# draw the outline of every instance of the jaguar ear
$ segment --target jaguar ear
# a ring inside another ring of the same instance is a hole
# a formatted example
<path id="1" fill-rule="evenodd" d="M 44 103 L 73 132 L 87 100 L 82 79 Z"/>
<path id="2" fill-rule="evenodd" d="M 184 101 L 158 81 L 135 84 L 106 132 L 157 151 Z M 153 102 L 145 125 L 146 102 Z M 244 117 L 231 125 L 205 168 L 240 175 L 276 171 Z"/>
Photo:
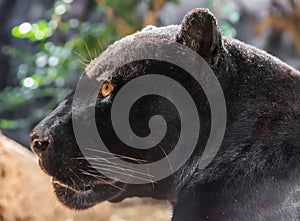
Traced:
<path id="1" fill-rule="evenodd" d="M 191 11 L 185 16 L 182 22 L 181 27 L 179 31 L 176 36 L 176 41 L 185 45 L 189 47 L 195 51 L 205 59 L 205 60 L 211 64 L 215 63 L 219 50 L 222 46 L 221 35 L 218 27 L 217 22 L 213 14 L 207 9 L 198 8 Z"/>

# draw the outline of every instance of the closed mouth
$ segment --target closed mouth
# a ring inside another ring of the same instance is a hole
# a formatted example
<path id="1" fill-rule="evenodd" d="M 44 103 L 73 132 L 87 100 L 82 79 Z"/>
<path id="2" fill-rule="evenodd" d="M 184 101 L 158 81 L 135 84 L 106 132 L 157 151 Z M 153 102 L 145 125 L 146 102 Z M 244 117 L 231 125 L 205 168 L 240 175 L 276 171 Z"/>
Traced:
<path id="1" fill-rule="evenodd" d="M 123 196 L 124 192 L 111 185 L 100 183 L 96 181 L 94 182 L 83 184 L 76 184 L 70 185 L 53 178 L 52 182 L 54 189 L 54 191 L 60 202 L 64 205 L 72 209 L 79 210 L 90 208 L 100 202 L 106 201 L 106 200 L 114 202 L 119 202 L 125 198 L 121 196 Z"/>
<path id="2" fill-rule="evenodd" d="M 79 188 L 80 187 L 76 188 L 75 185 L 73 187 L 59 181 L 53 178 L 52 182 L 54 186 L 59 186 L 59 187 L 67 189 L 71 191 L 80 195 L 89 195 L 93 193 L 93 190 L 92 185 L 88 184 L 84 184 L 83 187 Z"/>
<path id="3" fill-rule="evenodd" d="M 54 179 L 53 179 L 52 183 L 54 188 L 54 192 L 61 203 L 71 209 L 80 210 L 87 209 L 93 206 L 99 202 L 99 201 L 95 195 L 95 191 L 94 191 L 92 186 L 88 185 L 84 185 L 80 187 L 73 185 L 68 185 L 58 180 Z"/>

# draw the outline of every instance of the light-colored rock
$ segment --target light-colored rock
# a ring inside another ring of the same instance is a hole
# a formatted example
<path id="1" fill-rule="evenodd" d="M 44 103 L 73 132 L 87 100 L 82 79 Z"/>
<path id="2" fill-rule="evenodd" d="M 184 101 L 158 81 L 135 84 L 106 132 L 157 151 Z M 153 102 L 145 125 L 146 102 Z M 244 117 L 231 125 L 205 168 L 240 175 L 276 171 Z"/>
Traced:
<path id="1" fill-rule="evenodd" d="M 170 220 L 171 212 L 170 206 L 166 203 L 153 200 L 135 198 L 126 200 L 121 203 L 116 204 L 102 203 L 86 211 L 72 211 L 59 204 L 53 192 L 50 178 L 43 173 L 38 166 L 36 158 L 30 151 L 13 141 L 4 136 L 0 133 L 0 221 L 138 221 L 148 221 L 152 220 L 159 221 L 166 221 Z"/>
<path id="2" fill-rule="evenodd" d="M 87 211 L 79 212 L 70 211 L 58 203 L 54 195 L 50 184 L 50 180 L 38 167 L 35 156 L 29 151 L 13 141 L 0 134 L 0 221 L 87 221 L 105 221 L 110 220 L 111 211 L 109 203 L 103 203 Z"/>

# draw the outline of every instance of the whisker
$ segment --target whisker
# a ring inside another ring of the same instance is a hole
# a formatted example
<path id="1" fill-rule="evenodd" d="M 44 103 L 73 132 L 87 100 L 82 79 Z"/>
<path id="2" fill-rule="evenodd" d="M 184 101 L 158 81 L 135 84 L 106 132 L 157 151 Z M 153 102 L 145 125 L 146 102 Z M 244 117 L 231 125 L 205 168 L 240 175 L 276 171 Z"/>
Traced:
<path id="1" fill-rule="evenodd" d="M 75 175 L 75 177 L 77 177 L 79 181 L 82 181 L 80 182 L 84 183 L 83 179 L 81 179 L 70 167 L 69 171 Z"/>
<path id="2" fill-rule="evenodd" d="M 162 145 L 158 145 L 161 150 L 164 154 L 169 164 L 171 170 L 174 174 L 174 169 L 172 163 L 169 158 L 167 154 L 163 148 Z"/>
<path id="3" fill-rule="evenodd" d="M 93 176 L 97 176 L 99 178 L 104 179 L 108 179 L 106 178 L 108 177 L 104 176 L 93 174 Z M 92 175 L 90 174 L 85 174 L 89 172 L 87 171 L 80 169 L 78 170 L 80 170 L 82 174 L 88 175 Z M 90 172 L 92 171 L 88 171 Z M 108 182 L 107 180 L 106 182 Z"/>
<path id="4" fill-rule="evenodd" d="M 123 167 L 127 167 L 128 169 L 132 169 L 131 167 L 124 165 L 120 163 L 116 163 L 111 161 L 115 159 L 116 158 L 100 158 L 86 157 L 82 157 L 80 158 L 76 158 L 76 160 L 80 159 L 84 160 L 88 160 L 90 161 L 92 160 L 98 162 L 104 162 L 102 161 L 109 163 L 106 165 L 110 165 L 112 164 L 119 169 L 123 169 L 121 168 Z M 121 165 L 122 167 L 120 167 Z"/>
<path id="5" fill-rule="evenodd" d="M 96 169 L 103 170 L 119 174 L 129 176 L 133 178 L 140 179 L 138 180 L 143 180 L 148 182 L 152 182 L 153 181 L 142 177 L 135 176 L 131 174 L 120 172 L 122 171 L 113 170 L 108 168 L 96 167 L 92 167 L 90 168 Z"/>
<path id="6" fill-rule="evenodd" d="M 133 169 L 132 167 L 125 165 L 121 163 L 111 162 L 116 159 L 114 158 L 102 158 L 98 157 L 100 158 L 94 157 L 80 157 L 76 158 L 72 158 L 75 160 L 85 160 L 92 161 L 101 162 L 105 161 L 103 162 L 108 162 L 110 164 L 114 164 L 112 165 L 124 167 L 129 169 Z"/>
<path id="7" fill-rule="evenodd" d="M 81 170 L 83 174 L 93 177 L 101 181 L 101 182 L 105 182 L 104 183 L 112 186 L 120 190 L 121 191 L 125 191 L 124 189 L 115 185 L 111 182 L 105 180 L 101 177 L 97 175 L 90 173 L 90 171 L 86 171 L 79 169 Z"/>
<path id="8" fill-rule="evenodd" d="M 93 60 L 93 57 L 89 48 L 88 47 L 87 43 L 85 43 L 85 47 L 88 53 L 90 60 L 90 61 Z"/>
<path id="9" fill-rule="evenodd" d="M 100 47 L 100 51 L 104 51 L 104 48 L 101 43 L 99 39 L 97 39 L 98 46 Z"/>
<path id="10" fill-rule="evenodd" d="M 106 154 L 115 156 L 119 157 L 123 159 L 126 159 L 137 162 L 138 163 L 147 163 L 147 161 L 142 159 L 134 158 L 123 155 L 121 155 L 113 153 L 108 152 L 95 149 L 89 148 L 85 148 L 88 150 L 92 151 Z"/>
<path id="11" fill-rule="evenodd" d="M 97 57 L 99 53 L 98 53 L 97 49 L 94 49 L 93 52 L 93 57 L 96 58 Z"/>
<path id="12" fill-rule="evenodd" d="M 94 164 L 98 166 L 103 166 L 103 167 L 107 166 L 111 168 L 120 169 L 124 171 L 124 172 L 128 171 L 129 172 L 134 172 L 142 175 L 149 176 L 149 175 L 152 176 L 148 173 L 146 173 L 136 170 L 135 170 L 131 168 L 130 169 L 126 168 L 120 168 L 118 165 L 117 167 L 112 165 L 100 163 L 94 163 L 93 166 Z M 154 177 L 153 175 L 152 177 Z"/>
<path id="13" fill-rule="evenodd" d="M 97 163 L 92 163 L 100 166 L 109 167 L 114 169 L 118 169 L 124 171 L 124 173 L 129 172 L 136 173 L 149 177 L 149 181 L 150 179 L 152 183 L 153 182 L 152 178 L 155 176 L 149 174 L 151 173 L 148 172 L 146 173 L 136 170 L 129 166 L 118 163 L 112 162 L 110 161 L 106 158 L 98 158 L 88 157 L 84 158 L 82 157 L 80 158 L 75 158 L 78 159 L 82 159 L 87 160 L 85 159 L 92 160 L 93 160 L 97 162 L 103 162 L 103 161 L 108 163 L 109 164 Z M 97 167 L 91 166 L 91 168 L 103 168 L 101 167 Z M 123 168 L 126 167 L 128 168 Z"/>
<path id="14" fill-rule="evenodd" d="M 72 158 L 72 159 L 77 160 L 114 160 L 117 158 L 113 157 L 109 157 L 107 158 L 101 157 L 80 157 L 76 158 Z"/>
<path id="15" fill-rule="evenodd" d="M 78 52 L 77 51 L 73 52 L 81 58 L 81 59 L 87 63 L 91 62 L 90 61 Z"/>
<path id="16" fill-rule="evenodd" d="M 79 189 L 75 182 L 72 178 L 71 176 L 70 179 L 72 181 L 73 185 L 73 189 Z"/>
<path id="17" fill-rule="evenodd" d="M 79 60 L 80 63 L 85 67 L 86 67 L 90 64 L 89 63 L 85 63 L 84 61 Z"/>

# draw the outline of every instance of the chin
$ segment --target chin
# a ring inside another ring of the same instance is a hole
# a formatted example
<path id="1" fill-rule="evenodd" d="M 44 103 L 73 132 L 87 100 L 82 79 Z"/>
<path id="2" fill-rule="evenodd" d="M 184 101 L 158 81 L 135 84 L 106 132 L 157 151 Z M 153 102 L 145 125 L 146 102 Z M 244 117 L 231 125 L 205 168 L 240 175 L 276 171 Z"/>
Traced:
<path id="1" fill-rule="evenodd" d="M 60 203 L 69 208 L 75 210 L 84 210 L 90 208 L 99 203 L 104 202 L 102 201 L 118 202 L 124 199 L 126 197 L 122 197 L 124 190 L 119 187 L 114 185 L 104 184 L 94 184 L 84 185 L 80 187 L 78 186 L 70 186 L 53 179 L 53 185 L 55 194 L 58 199 Z"/>

